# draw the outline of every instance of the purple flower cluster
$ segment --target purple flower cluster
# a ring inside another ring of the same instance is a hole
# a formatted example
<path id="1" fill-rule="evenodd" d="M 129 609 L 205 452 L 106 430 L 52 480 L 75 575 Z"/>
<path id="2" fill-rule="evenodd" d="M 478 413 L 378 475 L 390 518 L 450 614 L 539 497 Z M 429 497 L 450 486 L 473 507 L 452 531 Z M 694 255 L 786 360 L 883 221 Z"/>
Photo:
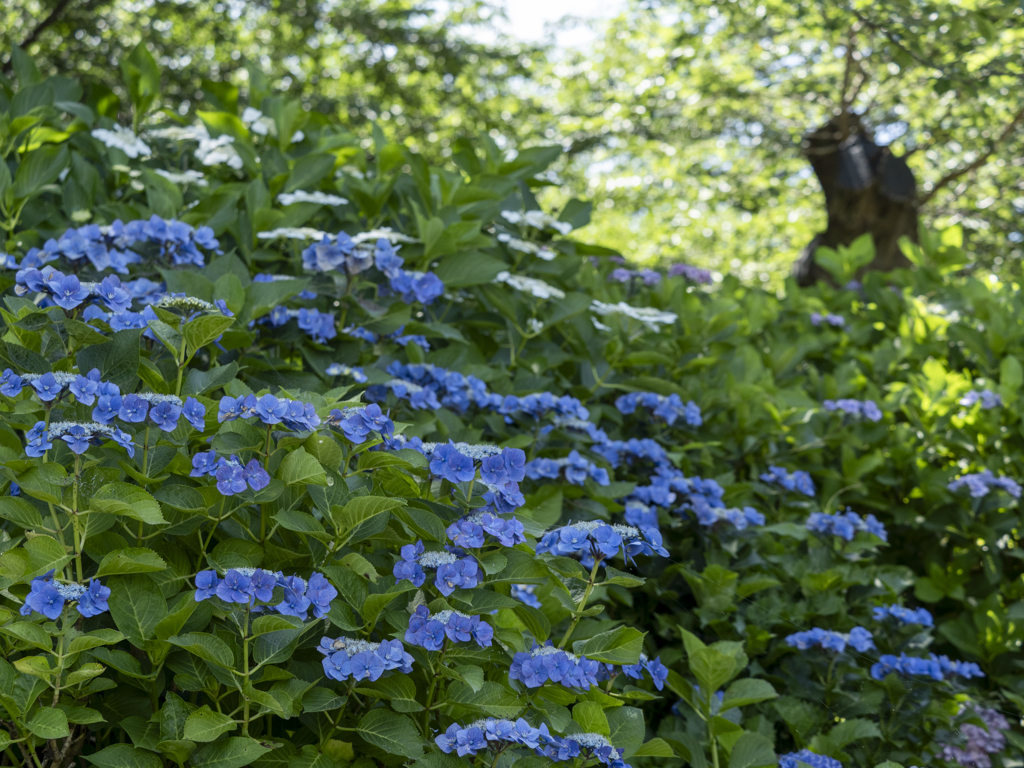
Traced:
<path id="1" fill-rule="evenodd" d="M 427 306 L 444 294 L 444 283 L 432 272 L 420 272 L 403 269 L 404 259 L 397 254 L 397 248 L 386 239 L 379 239 L 374 248 L 356 242 L 343 231 L 336 236 L 325 236 L 320 242 L 312 244 L 302 252 L 303 268 L 310 271 L 326 272 L 342 269 L 351 277 L 374 267 L 388 279 L 390 290 L 400 296 L 406 304 L 418 302 Z"/>
<path id="2" fill-rule="evenodd" d="M 208 476 L 215 477 L 217 488 L 223 496 L 231 496 L 245 491 L 247 486 L 258 492 L 269 485 L 270 476 L 256 458 L 243 465 L 234 454 L 228 459 L 218 456 L 215 451 L 197 453 L 192 459 L 192 469 L 189 476 L 197 478 Z"/>
<path id="3" fill-rule="evenodd" d="M 677 263 L 670 266 L 667 271 L 668 277 L 681 276 L 691 282 L 699 284 L 711 284 L 713 281 L 712 273 L 708 270 L 700 269 L 684 263 Z"/>
<path id="4" fill-rule="evenodd" d="M 992 762 L 991 755 L 1000 753 L 1007 747 L 1007 740 L 1003 732 L 1010 730 L 1010 725 L 1006 718 L 995 709 L 985 708 L 976 708 L 973 713 L 983 722 L 984 726 L 968 723 L 962 725 L 957 729 L 962 739 L 957 746 L 945 744 L 939 756 L 944 761 L 958 764 L 967 768 L 991 768 Z"/>
<path id="5" fill-rule="evenodd" d="M 387 671 L 397 671 L 404 675 L 412 672 L 413 657 L 406 651 L 400 640 L 374 642 L 346 637 L 333 638 L 323 637 L 317 649 L 326 657 L 322 661 L 324 672 L 328 678 L 339 681 L 343 681 L 351 678 L 356 681 L 365 679 L 373 682 L 377 680 Z"/>
<path id="6" fill-rule="evenodd" d="M 222 580 L 214 570 L 200 571 L 195 578 L 196 589 L 195 598 L 197 602 L 216 597 L 227 603 L 248 604 L 255 611 L 262 610 L 264 606 L 257 606 L 257 602 L 268 603 L 273 600 L 275 587 L 283 588 L 283 599 L 277 604 L 269 607 L 279 614 L 291 616 L 306 620 L 311 607 L 316 619 L 324 618 L 330 610 L 332 601 L 339 593 L 322 574 L 314 572 L 308 582 L 296 575 L 285 577 L 282 572 L 272 572 L 257 568 L 235 568 L 227 571 Z"/>
<path id="7" fill-rule="evenodd" d="M 291 320 L 297 320 L 299 329 L 305 332 L 315 343 L 324 344 L 337 336 L 336 319 L 333 313 L 321 312 L 314 308 L 291 309 L 278 304 L 261 322 L 276 328 L 284 325 Z"/>
<path id="8" fill-rule="evenodd" d="M 586 690 L 599 684 L 599 676 L 604 669 L 599 662 L 583 657 L 579 657 L 554 647 L 549 641 L 546 645 L 536 646 L 529 652 L 517 652 L 510 667 L 509 680 L 522 682 L 527 688 L 536 688 L 549 681 L 568 687 Z"/>
<path id="9" fill-rule="evenodd" d="M 609 282 L 628 283 L 635 280 L 641 281 L 645 286 L 653 286 L 659 284 L 662 279 L 662 275 L 655 270 L 648 269 L 634 270 L 627 269 L 623 267 L 618 267 L 611 272 L 608 278 Z"/>
<path id="10" fill-rule="evenodd" d="M 364 383 L 369 380 L 362 367 L 354 366 L 351 367 L 340 363 L 333 363 L 326 368 L 325 373 L 330 376 L 348 376 L 358 383 Z"/>
<path id="11" fill-rule="evenodd" d="M 602 486 L 607 486 L 611 483 L 608 471 L 583 457 L 575 448 L 567 457 L 558 459 L 542 458 L 535 459 L 526 464 L 525 471 L 526 476 L 533 480 L 546 479 L 558 479 L 563 473 L 566 480 L 571 484 L 583 486 L 588 478 Z"/>
<path id="12" fill-rule="evenodd" d="M 955 493 L 966 487 L 970 492 L 971 498 L 982 498 L 995 489 L 1002 489 L 1015 499 L 1019 499 L 1021 495 L 1021 486 L 1013 480 L 1004 476 L 996 476 L 987 469 L 980 473 L 964 475 L 950 482 L 947 486 L 948 490 Z"/>
<path id="13" fill-rule="evenodd" d="M 924 676 L 940 682 L 950 676 L 960 676 L 968 679 L 984 677 L 984 674 L 976 663 L 953 660 L 944 655 L 929 654 L 927 658 L 909 656 L 902 654 L 898 657 L 891 654 L 883 654 L 871 668 L 870 672 L 872 679 L 881 680 L 893 672 L 908 676 Z"/>
<path id="14" fill-rule="evenodd" d="M 815 753 L 807 749 L 803 749 L 799 751 L 780 755 L 778 764 L 779 768 L 843 768 L 842 763 L 833 758 Z"/>
<path id="15" fill-rule="evenodd" d="M 812 312 L 810 316 L 810 321 L 813 326 L 819 327 L 824 323 L 832 326 L 836 328 L 844 328 L 846 321 L 842 316 L 829 313 L 824 315 L 817 312 Z"/>
<path id="16" fill-rule="evenodd" d="M 764 515 L 752 507 L 735 508 L 713 507 L 705 503 L 700 498 L 693 503 L 692 508 L 696 515 L 698 523 L 703 526 L 713 526 L 722 521 L 729 523 L 739 532 L 750 526 L 763 526 L 766 521 Z"/>
<path id="17" fill-rule="evenodd" d="M 669 671 L 667 667 L 660 662 L 660 657 L 650 660 L 646 654 L 641 654 L 637 664 L 633 665 L 623 665 L 621 670 L 627 677 L 638 680 L 642 679 L 642 672 L 646 670 L 650 676 L 655 687 L 659 691 L 663 690 L 666 681 L 668 677 Z M 613 665 L 605 665 L 607 669 Z"/>
<path id="18" fill-rule="evenodd" d="M 1002 406 L 1003 402 L 1000 396 L 990 390 L 986 389 L 980 392 L 974 391 L 970 391 L 958 401 L 961 406 L 966 407 L 971 407 L 980 401 L 981 408 L 985 410 L 993 409 Z"/>
<path id="19" fill-rule="evenodd" d="M 236 397 L 224 396 L 219 403 L 218 422 L 222 422 L 256 417 L 267 426 L 281 424 L 288 429 L 299 432 L 315 430 L 321 422 L 314 405 L 295 400 L 281 399 L 269 394 L 258 397 L 253 394 Z"/>
<path id="20" fill-rule="evenodd" d="M 535 729 L 522 718 L 515 721 L 488 718 L 476 721 L 464 727 L 453 723 L 443 734 L 436 737 L 435 742 L 446 755 L 455 752 L 459 757 L 472 756 L 487 750 L 502 751 L 513 745 L 525 747 L 554 762 L 574 761 L 582 755 L 585 763 L 592 758 L 612 768 L 630 768 L 622 759 L 624 749 L 614 747 L 604 736 L 594 733 L 575 733 L 565 737 L 553 736 L 544 723 Z"/>
<path id="21" fill-rule="evenodd" d="M 825 410 L 831 412 L 840 411 L 848 415 L 860 418 L 864 418 L 872 422 L 879 422 L 884 416 L 877 406 L 874 401 L 869 400 L 863 401 L 859 401 L 851 399 L 840 399 L 838 400 L 825 400 L 823 406 Z"/>
<path id="22" fill-rule="evenodd" d="M 148 220 L 132 220 L 126 225 L 120 220 L 115 220 L 111 225 L 104 227 L 92 225 L 69 229 L 57 240 L 49 239 L 42 248 L 31 248 L 22 263 L 23 267 L 39 267 L 60 257 L 72 262 L 86 258 L 97 272 L 110 268 L 121 273 L 127 273 L 129 264 L 141 262 L 140 255 L 129 250 L 137 242 L 158 245 L 160 256 L 168 257 L 177 265 L 193 264 L 199 267 L 204 266 L 204 258 L 197 246 L 216 251 L 219 245 L 211 228 L 206 226 L 196 229 L 178 220 L 166 220 L 154 215 Z"/>
<path id="23" fill-rule="evenodd" d="M 446 532 L 449 540 L 456 546 L 468 549 L 479 549 L 485 544 L 485 534 L 495 538 L 501 546 L 510 547 L 526 542 L 523 524 L 514 517 L 504 518 L 489 512 L 477 512 L 469 516 L 464 517 L 450 524 Z"/>
<path id="24" fill-rule="evenodd" d="M 35 458 L 42 457 L 53 445 L 52 440 L 63 440 L 75 454 L 81 454 L 88 450 L 90 445 L 100 445 L 105 440 L 109 440 L 124 448 L 130 456 L 134 457 L 134 446 L 131 435 L 117 428 L 104 424 L 93 422 L 53 422 L 48 427 L 44 421 L 39 421 L 26 434 L 26 442 L 25 451 L 26 455 Z"/>
<path id="25" fill-rule="evenodd" d="M 872 513 L 863 518 L 850 510 L 833 514 L 817 512 L 811 514 L 807 519 L 805 525 L 808 530 L 825 535 L 837 536 L 846 541 L 852 541 L 858 532 L 866 532 L 879 538 L 884 542 L 888 541 L 887 532 L 884 526 Z"/>
<path id="26" fill-rule="evenodd" d="M 701 426 L 703 422 L 700 408 L 693 401 L 689 401 L 684 404 L 678 394 L 673 394 L 665 396 L 652 392 L 633 392 L 616 398 L 615 407 L 624 415 L 633 414 L 638 406 L 642 406 L 652 410 L 655 416 L 662 419 L 671 427 L 680 417 L 687 424 L 694 427 Z"/>
<path id="27" fill-rule="evenodd" d="M 429 651 L 441 651 L 446 638 L 452 642 L 467 642 L 474 641 L 481 647 L 490 647 L 494 636 L 493 628 L 478 616 L 470 616 L 454 610 L 444 610 L 432 615 L 425 605 L 419 605 L 410 619 L 408 628 L 404 637 L 406 643 L 424 648 Z"/>
<path id="28" fill-rule="evenodd" d="M 333 427 L 340 428 L 348 440 L 355 444 L 361 444 L 367 440 L 380 438 L 386 440 L 392 436 L 394 431 L 394 422 L 375 403 L 363 408 L 332 409 L 326 423 Z"/>
<path id="29" fill-rule="evenodd" d="M 760 478 L 764 483 L 776 484 L 788 491 L 795 491 L 812 498 L 815 494 L 816 489 L 809 473 L 800 469 L 791 473 L 784 468 L 776 466 L 770 466 L 768 472 L 760 474 Z"/>
<path id="30" fill-rule="evenodd" d="M 582 558 L 585 564 L 592 564 L 594 559 L 600 560 L 613 557 L 621 550 L 627 562 L 639 555 L 659 555 L 667 558 L 668 552 L 662 545 L 662 537 L 658 530 L 647 529 L 643 531 L 630 525 L 610 524 L 600 521 L 584 521 L 551 530 L 544 534 L 536 548 L 537 554 L 548 553 L 561 556 L 573 556 Z"/>
<path id="31" fill-rule="evenodd" d="M 460 550 L 449 547 L 442 551 L 425 551 L 422 541 L 418 541 L 413 545 L 406 545 L 401 548 L 400 555 L 401 559 L 394 565 L 393 574 L 397 581 L 408 580 L 418 587 L 422 586 L 427 578 L 424 569 L 436 569 L 434 584 L 440 593 L 447 597 L 457 588 L 470 589 L 478 585 L 482 576 L 481 568 L 474 557 L 462 554 Z"/>
<path id="32" fill-rule="evenodd" d="M 76 608 L 80 615 L 87 618 L 93 617 L 109 610 L 107 600 L 111 594 L 110 588 L 103 586 L 98 579 L 92 579 L 88 586 L 76 583 L 60 583 L 53 580 L 54 569 L 41 576 L 32 580 L 29 592 L 20 610 L 21 616 L 28 616 L 33 612 L 39 613 L 51 620 L 59 618 L 67 601 L 77 601 Z"/>
<path id="33" fill-rule="evenodd" d="M 880 606 L 873 607 L 873 618 L 877 621 L 883 621 L 890 617 L 894 618 L 901 624 L 916 624 L 928 627 L 934 626 L 933 615 L 925 608 L 911 609 L 898 604 Z"/>
<path id="34" fill-rule="evenodd" d="M 83 282 L 75 275 L 65 275 L 52 267 L 46 266 L 41 269 L 29 268 L 19 270 L 16 274 L 15 294 L 22 296 L 31 293 L 44 293 L 58 306 L 67 311 L 76 309 L 91 298 L 98 299 L 114 312 L 123 312 L 129 309 L 132 302 L 132 294 L 121 282 L 117 276 L 111 275 L 98 282 Z"/>
<path id="35" fill-rule="evenodd" d="M 872 635 L 867 629 L 858 626 L 846 633 L 816 628 L 791 634 L 784 639 L 788 645 L 799 650 L 805 650 L 815 647 L 842 653 L 848 644 L 856 651 L 862 653 L 875 648 Z"/>

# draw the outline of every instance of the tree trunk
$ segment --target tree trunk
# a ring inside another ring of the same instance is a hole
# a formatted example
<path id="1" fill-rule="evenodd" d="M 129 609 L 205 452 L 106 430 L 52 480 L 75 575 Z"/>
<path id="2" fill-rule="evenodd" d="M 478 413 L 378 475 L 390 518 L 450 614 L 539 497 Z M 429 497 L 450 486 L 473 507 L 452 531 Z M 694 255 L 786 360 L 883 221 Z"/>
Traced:
<path id="1" fill-rule="evenodd" d="M 886 148 L 876 146 L 855 115 L 838 116 L 821 128 L 806 135 L 802 147 L 803 154 L 808 158 L 824 192 L 828 216 L 827 229 L 815 236 L 794 266 L 793 271 L 799 285 L 808 286 L 819 280 L 832 281 L 831 275 L 814 262 L 814 253 L 820 246 L 835 247 L 848 244 L 865 233 L 871 234 L 877 252 L 874 260 L 857 274 L 870 270 L 885 271 L 912 266 L 899 247 L 898 240 L 904 236 L 918 242 L 918 199 L 915 179 L 903 159 L 895 156 Z"/>

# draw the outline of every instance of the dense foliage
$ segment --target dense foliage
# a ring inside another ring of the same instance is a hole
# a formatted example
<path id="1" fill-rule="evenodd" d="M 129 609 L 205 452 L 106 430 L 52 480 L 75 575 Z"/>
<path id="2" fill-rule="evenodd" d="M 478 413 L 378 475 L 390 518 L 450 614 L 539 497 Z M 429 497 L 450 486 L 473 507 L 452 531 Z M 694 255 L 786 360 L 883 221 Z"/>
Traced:
<path id="1" fill-rule="evenodd" d="M 789 290 L 783 299 L 680 263 L 636 270 L 613 251 L 572 237 L 589 219 L 589 205 L 572 200 L 555 216 L 540 211 L 534 192 L 561 149 L 540 147 L 505 156 L 488 137 L 458 143 L 450 166 L 436 167 L 376 132 L 366 152 L 349 132 L 275 93 L 180 125 L 154 112 L 160 72 L 143 47 L 123 67 L 137 134 L 86 102 L 73 79 L 44 79 L 25 56 L 0 98 L 0 214 L 7 234 L 0 348 L 0 519 L 0 713 L 5 764 L 127 766 L 549 765 L 858 766 L 1017 765 L 1024 687 L 1019 668 L 1024 581 L 1015 461 L 1024 449 L 1017 407 L 1024 382 L 1022 304 L 1017 288 L 958 274 L 967 257 L 953 229 L 907 248 L 917 270 L 847 281 L 871 256 L 869 242 L 820 256 L 843 289 Z"/>

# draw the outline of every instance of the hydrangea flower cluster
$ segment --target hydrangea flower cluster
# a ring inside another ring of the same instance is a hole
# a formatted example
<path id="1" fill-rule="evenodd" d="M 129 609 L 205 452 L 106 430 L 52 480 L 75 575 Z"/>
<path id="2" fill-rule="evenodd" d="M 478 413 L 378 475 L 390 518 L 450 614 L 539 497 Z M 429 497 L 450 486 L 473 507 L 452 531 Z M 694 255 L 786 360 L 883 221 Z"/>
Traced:
<path id="1" fill-rule="evenodd" d="M 486 534 L 496 539 L 501 546 L 511 547 L 526 541 L 523 524 L 514 517 L 508 519 L 486 512 L 477 512 L 453 522 L 446 531 L 449 540 L 456 546 L 469 549 L 475 549 L 483 546 Z"/>
<path id="2" fill-rule="evenodd" d="M 87 586 L 73 582 L 61 583 L 53 579 L 54 570 L 50 570 L 46 574 L 31 581 L 30 590 L 20 610 L 21 616 L 30 616 L 34 611 L 53 621 L 60 617 L 66 602 L 77 601 L 75 607 L 79 614 L 86 618 L 94 617 L 109 610 L 107 600 L 111 594 L 110 588 L 103 586 L 98 579 L 92 579 Z"/>
<path id="3" fill-rule="evenodd" d="M 341 269 L 351 277 L 374 267 L 389 280 L 388 288 L 409 304 L 416 302 L 427 306 L 444 294 L 444 283 L 434 274 L 403 269 L 404 259 L 397 254 L 397 249 L 387 238 L 378 239 L 374 248 L 356 242 L 343 231 L 332 237 L 328 236 L 306 248 L 302 253 L 303 268 L 310 271 L 325 272 Z"/>
<path id="4" fill-rule="evenodd" d="M 219 244 L 211 227 L 204 226 L 197 229 L 177 220 L 166 220 L 154 215 L 148 220 L 134 220 L 125 225 L 120 219 L 107 226 L 88 225 L 78 228 L 70 228 L 58 239 L 47 240 L 41 249 L 31 248 L 22 263 L 22 268 L 38 268 L 61 257 L 73 263 L 86 258 L 96 271 L 111 269 L 127 275 L 129 264 L 141 262 L 140 255 L 128 249 L 138 243 L 156 245 L 160 255 L 169 259 L 176 265 L 192 264 L 201 267 L 206 261 L 199 247 L 216 252 Z"/>
<path id="5" fill-rule="evenodd" d="M 1010 478 L 1003 476 L 997 476 L 987 469 L 980 473 L 963 475 L 947 484 L 948 490 L 955 493 L 964 488 L 968 489 L 972 498 L 982 498 L 990 493 L 994 489 L 1002 489 L 1015 499 L 1019 499 L 1021 495 L 1021 486 Z"/>
<path id="6" fill-rule="evenodd" d="M 776 484 L 788 491 L 795 491 L 812 498 L 815 494 L 816 489 L 809 473 L 802 470 L 798 470 L 791 473 L 784 468 L 776 466 L 770 466 L 768 472 L 760 474 L 760 478 L 764 483 Z"/>
<path id="7" fill-rule="evenodd" d="M 883 654 L 877 663 L 873 664 L 870 671 L 871 677 L 876 680 L 883 680 L 891 671 L 907 676 L 924 676 L 940 682 L 950 676 L 959 676 L 967 679 L 985 677 L 977 663 L 952 660 L 944 655 L 929 654 L 927 658 L 907 656 L 904 652 L 898 657 L 891 654 Z"/>
<path id="8" fill-rule="evenodd" d="M 349 366 L 338 362 L 330 364 L 326 369 L 325 373 L 330 376 L 348 376 L 358 383 L 364 383 L 369 380 L 362 367 L 356 366 Z"/>
<path id="9" fill-rule="evenodd" d="M 961 406 L 966 407 L 971 407 L 980 402 L 982 410 L 988 410 L 1003 406 L 1003 402 L 1001 396 L 987 389 L 980 392 L 974 391 L 970 391 L 958 401 Z"/>
<path id="10" fill-rule="evenodd" d="M 381 402 L 385 400 L 389 388 L 399 399 L 408 400 L 414 409 L 436 409 L 443 406 L 460 413 L 464 412 L 472 405 L 483 407 L 495 407 L 501 403 L 501 396 L 491 394 L 483 381 L 473 376 L 467 376 L 429 364 L 404 364 L 395 360 L 385 370 L 394 378 L 389 386 L 377 385 L 369 387 L 366 391 L 366 398 L 371 401 Z M 396 382 L 406 387 L 397 386 Z"/>
<path id="11" fill-rule="evenodd" d="M 501 719 L 488 718 L 476 721 L 464 727 L 457 724 L 450 725 L 444 733 L 435 738 L 435 742 L 442 752 L 449 754 L 454 752 L 461 757 L 471 756 L 488 749 L 503 750 L 512 745 L 523 746 L 541 752 L 541 745 L 555 744 L 561 741 L 559 737 L 551 735 L 545 723 L 538 728 L 534 728 L 523 718 L 513 721 Z"/>
<path id="12" fill-rule="evenodd" d="M 567 457 L 555 459 L 547 458 L 540 458 L 530 461 L 525 468 L 526 476 L 534 480 L 545 479 L 557 479 L 563 474 L 566 481 L 573 484 L 582 486 L 588 478 L 602 486 L 609 486 L 610 478 L 607 470 L 582 457 L 578 451 L 573 449 Z"/>
<path id="13" fill-rule="evenodd" d="M 132 304 L 132 294 L 115 275 L 108 276 L 100 282 L 83 282 L 74 274 L 65 275 L 52 267 L 46 266 L 41 269 L 29 268 L 19 270 L 16 274 L 15 293 L 21 297 L 29 293 L 44 293 L 56 305 L 67 311 L 72 311 L 90 299 L 97 299 L 114 312 L 125 312 Z"/>
<path id="14" fill-rule="evenodd" d="M 810 321 L 813 326 L 820 327 L 823 323 L 836 328 L 844 328 L 846 321 L 842 316 L 830 313 L 824 314 L 816 312 L 812 312 L 810 316 Z"/>
<path id="15" fill-rule="evenodd" d="M 510 587 L 510 596 L 531 607 L 539 609 L 543 606 L 536 594 L 537 585 L 523 584 L 512 584 Z"/>
<path id="16" fill-rule="evenodd" d="M 405 651 L 403 644 L 398 640 L 375 642 L 345 637 L 334 639 L 323 637 L 318 647 L 319 652 L 325 657 L 322 661 L 324 672 L 328 678 L 339 681 L 344 681 L 351 678 L 356 681 L 365 679 L 373 682 L 379 679 L 386 671 L 397 671 L 404 675 L 412 672 L 413 657 Z"/>
<path id="17" fill-rule="evenodd" d="M 853 512 L 848 510 L 832 514 L 817 512 L 811 514 L 807 519 L 805 525 L 808 530 L 826 535 L 837 536 L 846 541 L 852 541 L 858 532 L 864 531 L 877 537 L 884 542 L 888 541 L 887 531 L 884 526 L 873 514 L 869 514 L 864 518 Z"/>
<path id="18" fill-rule="evenodd" d="M 621 315 L 639 322 L 653 333 L 658 333 L 663 325 L 672 326 L 678 321 L 678 314 L 662 310 L 651 307 L 635 307 L 624 302 L 613 304 L 594 300 L 590 306 L 590 311 L 600 316 Z M 598 321 L 594 317 L 596 327 L 600 330 L 611 330 Z"/>
<path id="19" fill-rule="evenodd" d="M 387 439 L 394 433 L 394 423 L 375 403 L 363 408 L 332 409 L 326 423 L 333 427 L 340 428 L 348 440 L 355 444 L 361 444 L 368 439 L 375 439 L 370 436 L 376 432 L 376 437 Z"/>
<path id="20" fill-rule="evenodd" d="M 971 768 L 991 768 L 992 762 L 990 755 L 1001 753 L 1007 747 L 1007 740 L 1004 732 L 1011 728 L 1007 719 L 995 709 L 987 708 L 975 708 L 974 713 L 984 722 L 984 727 L 970 723 L 965 723 L 958 728 L 962 740 L 958 746 L 946 744 L 938 756 L 944 761 Z"/>
<path id="21" fill-rule="evenodd" d="M 222 422 L 256 417 L 267 426 L 281 424 L 288 429 L 299 432 L 313 431 L 320 425 L 321 421 L 313 404 L 290 399 L 278 398 L 269 394 L 258 397 L 252 394 L 235 397 L 224 396 L 219 403 L 218 422 Z"/>
<path id="22" fill-rule="evenodd" d="M 832 412 L 839 411 L 845 414 L 859 418 L 864 418 L 872 422 L 879 422 L 884 416 L 874 401 L 869 400 L 863 401 L 859 401 L 852 399 L 840 399 L 838 400 L 825 400 L 823 406 L 826 411 Z"/>
<path id="23" fill-rule="evenodd" d="M 25 452 L 27 456 L 35 458 L 42 457 L 53 445 L 52 440 L 63 440 L 75 454 L 81 454 L 88 450 L 90 445 L 99 445 L 107 439 L 126 449 L 130 457 L 134 457 L 134 446 L 131 435 L 119 429 L 105 424 L 93 422 L 75 422 L 63 421 L 51 423 L 48 427 L 44 421 L 39 421 L 25 434 L 26 440 Z"/>
<path id="24" fill-rule="evenodd" d="M 642 679 L 642 672 L 646 670 L 649 675 L 656 689 L 662 691 L 669 674 L 668 668 L 660 662 L 660 657 L 651 660 L 646 654 L 641 653 L 636 665 L 623 665 L 621 669 L 627 677 L 638 680 Z M 606 663 L 605 667 L 612 673 L 613 666 Z"/>
<path id="25" fill-rule="evenodd" d="M 639 555 L 657 555 L 668 557 L 668 551 L 663 547 L 661 533 L 655 529 L 641 530 L 630 525 L 610 524 L 600 521 L 581 521 L 547 531 L 536 546 L 537 554 L 549 553 L 554 555 L 579 557 L 586 563 L 593 563 L 593 559 L 601 560 L 613 557 L 621 550 L 627 562 Z"/>
<path id="26" fill-rule="evenodd" d="M 862 653 L 875 648 L 872 633 L 863 627 L 858 626 L 846 633 L 816 628 L 791 634 L 785 638 L 786 644 L 799 650 L 806 650 L 816 646 L 842 654 L 848 644 L 856 651 Z"/>
<path id="27" fill-rule="evenodd" d="M 611 272 L 608 277 L 609 282 L 629 283 L 635 280 L 641 282 L 647 286 L 653 286 L 658 284 L 662 281 L 662 276 L 658 271 L 649 269 L 634 270 L 618 267 Z"/>
<path id="28" fill-rule="evenodd" d="M 697 268 L 684 263 L 677 263 L 669 266 L 667 273 L 669 277 L 680 276 L 691 282 L 699 284 L 710 285 L 713 281 L 712 273 L 708 270 Z"/>
<path id="29" fill-rule="evenodd" d="M 460 554 L 460 550 L 449 547 L 442 551 L 434 551 L 426 552 L 422 540 L 413 545 L 406 545 L 401 548 L 400 555 L 401 559 L 394 565 L 393 574 L 397 581 L 407 580 L 419 587 L 423 585 L 426 579 L 425 569 L 436 569 L 434 584 L 440 593 L 447 597 L 457 588 L 471 589 L 479 583 L 482 574 L 479 564 L 474 557 Z"/>
<path id="30" fill-rule="evenodd" d="M 752 507 L 748 506 L 741 508 L 712 507 L 699 499 L 692 506 L 699 524 L 708 527 L 713 526 L 721 521 L 729 522 L 738 532 L 744 530 L 750 526 L 763 526 L 766 521 L 765 516 Z"/>
<path id="31" fill-rule="evenodd" d="M 424 648 L 429 651 L 438 651 L 442 649 L 446 638 L 452 642 L 475 642 L 481 647 L 490 647 L 493 639 L 493 628 L 478 616 L 472 616 L 453 610 L 444 610 L 432 615 L 425 605 L 419 605 L 410 619 L 409 625 L 404 637 L 406 643 Z"/>
<path id="32" fill-rule="evenodd" d="M 552 229 L 563 235 L 567 235 L 574 229 L 571 223 L 558 220 L 553 216 L 540 210 L 515 211 L 503 210 L 500 215 L 509 223 L 524 225 L 540 230 L 548 228 Z"/>
<path id="33" fill-rule="evenodd" d="M 555 647 L 550 642 L 536 646 L 529 652 L 517 652 L 514 656 L 509 672 L 509 680 L 522 682 L 527 688 L 537 688 L 550 681 L 567 687 L 587 690 L 592 686 L 598 685 L 600 672 L 604 671 L 603 665 L 596 661 L 583 657 L 579 657 Z"/>
<path id="34" fill-rule="evenodd" d="M 333 313 L 321 312 L 314 308 L 308 308 L 292 309 L 279 305 L 260 321 L 276 328 L 284 325 L 291 320 L 297 320 L 299 329 L 305 332 L 315 343 L 324 344 L 337 336 L 336 319 Z"/>
<path id="35" fill-rule="evenodd" d="M 933 615 L 925 608 L 911 609 L 898 604 L 873 607 L 873 618 L 878 621 L 883 621 L 890 617 L 894 618 L 901 624 L 918 624 L 927 627 L 934 627 Z"/>
<path id="36" fill-rule="evenodd" d="M 339 593 L 322 574 L 314 572 L 308 582 L 296 575 L 285 577 L 282 572 L 272 572 L 257 568 L 234 568 L 227 571 L 222 580 L 214 570 L 201 571 L 197 574 L 195 600 L 201 602 L 215 596 L 225 602 L 250 605 L 256 611 L 263 609 L 256 602 L 268 603 L 272 600 L 275 587 L 283 588 L 283 598 L 281 602 L 269 607 L 279 614 L 292 616 L 305 620 L 311 607 L 316 619 L 324 618 L 330 610 L 332 601 Z"/>
<path id="37" fill-rule="evenodd" d="M 780 755 L 778 764 L 779 768 L 843 768 L 842 763 L 833 758 L 815 753 L 807 749 L 803 749 L 799 751 Z"/>
<path id="38" fill-rule="evenodd" d="M 702 426 L 703 422 L 700 409 L 693 401 L 689 401 L 684 404 L 679 395 L 673 394 L 665 396 L 652 392 L 633 392 L 616 398 L 615 407 L 624 415 L 633 414 L 638 406 L 643 406 L 651 410 L 655 416 L 662 419 L 671 427 L 680 417 L 687 424 L 694 427 Z"/>
<path id="39" fill-rule="evenodd" d="M 192 459 L 192 469 L 189 476 L 197 478 L 208 476 L 215 477 L 217 488 L 223 496 L 231 496 L 245 491 L 247 486 L 258 492 L 269 485 L 270 476 L 256 458 L 244 464 L 234 454 L 229 458 L 219 457 L 214 451 L 196 453 Z"/>

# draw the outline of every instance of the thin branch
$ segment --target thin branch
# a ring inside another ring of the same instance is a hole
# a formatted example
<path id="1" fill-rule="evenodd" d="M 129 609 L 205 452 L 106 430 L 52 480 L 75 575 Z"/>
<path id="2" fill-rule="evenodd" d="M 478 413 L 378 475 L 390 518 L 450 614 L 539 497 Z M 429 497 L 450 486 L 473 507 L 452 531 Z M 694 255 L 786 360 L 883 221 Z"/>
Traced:
<path id="1" fill-rule="evenodd" d="M 36 40 L 43 31 L 57 21 L 73 0 L 60 0 L 48 16 L 39 23 L 22 43 L 18 47 L 25 49 Z M 2 71 L 6 74 L 13 68 L 13 56 L 11 56 L 3 66 Z"/>
<path id="2" fill-rule="evenodd" d="M 1008 138 L 1024 120 L 1024 108 L 1022 108 L 996 139 L 992 141 L 987 151 L 983 153 L 971 163 L 948 174 L 938 182 L 934 186 L 921 200 L 919 204 L 924 205 L 942 189 L 964 175 L 976 170 L 986 163 L 995 152 L 1000 144 Z"/>

